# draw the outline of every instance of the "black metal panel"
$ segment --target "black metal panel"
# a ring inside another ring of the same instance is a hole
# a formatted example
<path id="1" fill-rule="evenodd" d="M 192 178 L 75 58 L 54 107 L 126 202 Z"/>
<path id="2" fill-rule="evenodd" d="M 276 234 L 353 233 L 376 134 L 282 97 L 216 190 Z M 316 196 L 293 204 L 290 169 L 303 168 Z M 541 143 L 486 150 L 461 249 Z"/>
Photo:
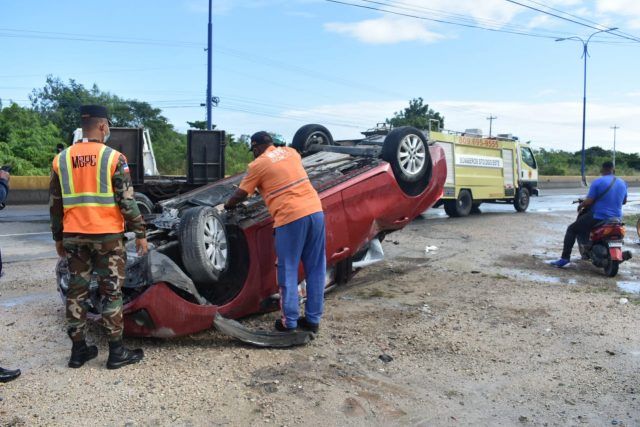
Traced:
<path id="1" fill-rule="evenodd" d="M 220 130 L 214 130 L 210 131 L 202 130 L 188 130 L 187 137 L 188 167 L 187 178 L 187 182 L 191 184 L 203 184 L 216 181 L 225 177 L 225 173 L 224 155 L 225 151 L 225 132 Z"/>
<path id="2" fill-rule="evenodd" d="M 114 127 L 110 129 L 111 135 L 107 145 L 125 155 L 129 166 L 133 186 L 144 184 L 143 146 L 143 128 L 120 128 Z"/>

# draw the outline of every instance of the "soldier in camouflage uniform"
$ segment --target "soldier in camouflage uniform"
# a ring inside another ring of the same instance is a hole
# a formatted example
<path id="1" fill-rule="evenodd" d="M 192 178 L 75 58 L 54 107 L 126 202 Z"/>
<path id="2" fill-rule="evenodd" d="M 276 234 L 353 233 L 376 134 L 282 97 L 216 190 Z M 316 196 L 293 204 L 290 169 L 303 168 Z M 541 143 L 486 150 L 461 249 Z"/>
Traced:
<path id="1" fill-rule="evenodd" d="M 143 360 L 142 349 L 131 350 L 122 346 L 123 326 L 122 295 L 121 289 L 125 278 L 126 251 L 124 245 L 124 223 L 135 234 L 138 253 L 142 255 L 147 252 L 144 222 L 136 203 L 126 158 L 117 151 L 103 145 L 110 135 L 106 109 L 100 106 L 83 106 L 81 110 L 84 139 L 77 144 L 62 151 L 54 160 L 50 184 L 50 205 L 51 227 L 58 255 L 67 259 L 70 277 L 66 308 L 69 335 L 73 343 L 69 367 L 77 368 L 97 356 L 98 350 L 96 346 L 88 346 L 85 340 L 86 320 L 91 276 L 96 273 L 102 305 L 102 320 L 108 334 L 109 348 L 108 368 L 114 369 Z"/>

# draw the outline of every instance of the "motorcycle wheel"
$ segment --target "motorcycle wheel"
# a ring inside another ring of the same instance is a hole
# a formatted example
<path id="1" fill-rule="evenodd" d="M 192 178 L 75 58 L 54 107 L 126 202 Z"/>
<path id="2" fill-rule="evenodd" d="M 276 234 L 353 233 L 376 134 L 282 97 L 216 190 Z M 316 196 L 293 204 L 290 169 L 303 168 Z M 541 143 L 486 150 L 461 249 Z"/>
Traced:
<path id="1" fill-rule="evenodd" d="M 617 275 L 619 267 L 620 261 L 617 261 L 609 260 L 607 264 L 604 268 L 605 274 L 608 277 L 613 277 Z"/>

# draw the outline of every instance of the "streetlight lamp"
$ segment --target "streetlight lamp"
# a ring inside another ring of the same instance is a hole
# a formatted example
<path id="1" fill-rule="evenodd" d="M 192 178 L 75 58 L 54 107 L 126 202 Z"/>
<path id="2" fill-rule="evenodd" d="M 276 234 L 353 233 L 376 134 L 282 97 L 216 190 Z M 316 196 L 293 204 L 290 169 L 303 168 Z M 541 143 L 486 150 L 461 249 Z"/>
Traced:
<path id="1" fill-rule="evenodd" d="M 583 103 L 582 126 L 582 143 L 581 168 L 582 182 L 583 186 L 587 186 L 585 171 L 586 156 L 585 149 L 585 135 L 586 113 L 586 86 L 587 68 L 588 48 L 588 44 L 593 36 L 600 33 L 609 32 L 619 29 L 616 27 L 608 29 L 596 31 L 589 36 L 586 40 L 578 36 L 574 36 L 565 38 L 561 38 L 554 40 L 556 41 L 575 40 L 581 42 L 583 45 L 584 71 L 583 78 Z"/>

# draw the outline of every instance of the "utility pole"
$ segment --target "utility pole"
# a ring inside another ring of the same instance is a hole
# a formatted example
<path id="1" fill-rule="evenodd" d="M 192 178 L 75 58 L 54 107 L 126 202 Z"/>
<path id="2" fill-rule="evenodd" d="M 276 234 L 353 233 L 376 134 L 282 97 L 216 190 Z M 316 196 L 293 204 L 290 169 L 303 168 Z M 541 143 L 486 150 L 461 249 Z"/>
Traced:
<path id="1" fill-rule="evenodd" d="M 620 127 L 616 125 L 610 128 L 613 129 L 614 133 L 613 142 L 613 157 L 612 162 L 615 169 L 616 159 L 616 132 Z"/>
<path id="2" fill-rule="evenodd" d="M 209 0 L 209 7 L 208 30 L 208 43 L 207 54 L 208 58 L 207 77 L 207 93 L 206 104 L 207 130 L 212 130 L 212 0 Z"/>
<path id="3" fill-rule="evenodd" d="M 496 120 L 497 118 L 496 116 L 490 115 L 491 116 L 487 117 L 487 120 L 491 121 L 490 122 L 489 137 L 492 137 L 492 124 L 493 120 Z"/>

